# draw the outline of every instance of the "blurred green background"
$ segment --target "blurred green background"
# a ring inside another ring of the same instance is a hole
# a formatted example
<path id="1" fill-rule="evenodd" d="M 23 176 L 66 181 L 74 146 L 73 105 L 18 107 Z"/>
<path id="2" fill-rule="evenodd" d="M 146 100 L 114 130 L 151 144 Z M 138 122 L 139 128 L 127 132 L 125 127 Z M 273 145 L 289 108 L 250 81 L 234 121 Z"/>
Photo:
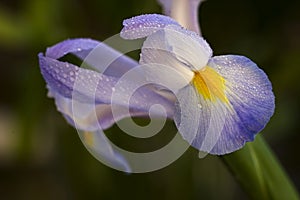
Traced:
<path id="1" fill-rule="evenodd" d="M 145 13 L 160 13 L 161 9 L 155 0 L 112 0 L 108 1 L 98 0 L 0 0 L 0 58 L 1 62 L 0 83 L 1 96 L 0 101 L 0 199 L 149 199 L 247 199 L 247 195 L 241 189 L 220 159 L 215 156 L 208 156 L 204 159 L 199 159 L 196 150 L 191 148 L 178 160 L 170 166 L 155 172 L 144 174 L 125 174 L 106 167 L 91 156 L 82 144 L 75 129 L 68 125 L 57 110 L 53 100 L 46 97 L 45 83 L 39 71 L 37 53 L 44 52 L 47 47 L 67 38 L 86 37 L 103 40 L 119 32 L 124 18 Z M 300 129 L 298 125 L 300 100 L 299 74 L 300 70 L 300 0 L 289 0 L 282 2 L 267 0 L 208 0 L 200 7 L 200 20 L 203 35 L 213 48 L 215 55 L 228 54 L 240 54 L 248 57 L 258 64 L 269 76 L 273 84 L 276 100 L 276 112 L 264 131 L 263 134 L 296 185 L 300 190 L 300 158 L 299 154 Z M 144 150 L 165 144 L 172 138 L 172 134 L 160 134 L 147 142 L 125 137 L 115 127 L 108 131 L 109 137 L 122 147 L 130 149 L 137 145 L 138 150 Z M 174 125 L 169 121 L 165 131 L 175 131 Z"/>

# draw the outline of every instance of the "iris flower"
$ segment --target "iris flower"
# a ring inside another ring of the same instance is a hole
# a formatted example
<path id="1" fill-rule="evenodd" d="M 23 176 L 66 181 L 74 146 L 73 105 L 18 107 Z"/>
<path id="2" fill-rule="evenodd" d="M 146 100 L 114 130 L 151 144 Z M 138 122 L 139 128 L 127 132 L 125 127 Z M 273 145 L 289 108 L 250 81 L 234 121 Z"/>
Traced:
<path id="1" fill-rule="evenodd" d="M 147 116 L 152 104 L 161 104 L 165 109 L 167 117 L 173 119 L 182 137 L 191 145 L 201 151 L 217 155 L 227 154 L 242 148 L 246 142 L 253 141 L 256 134 L 264 128 L 274 111 L 274 97 L 271 84 L 267 76 L 254 62 L 243 56 L 234 55 L 212 56 L 212 50 L 206 41 L 196 33 L 184 28 L 171 18 L 163 15 L 153 14 L 147 14 L 124 20 L 121 35 L 124 39 L 132 40 L 140 38 L 145 38 L 141 51 L 139 63 L 104 44 L 90 39 L 77 39 L 67 40 L 48 48 L 45 54 L 40 53 L 39 58 L 42 75 L 46 81 L 50 96 L 54 98 L 58 109 L 64 116 L 70 124 L 84 131 L 95 132 L 109 128 L 117 121 L 126 117 L 135 116 Z M 141 65 L 141 77 L 151 81 L 153 86 L 142 86 L 130 99 L 129 112 L 124 112 L 122 107 L 127 106 L 121 96 L 126 96 L 135 80 L 127 80 L 122 83 L 122 90 L 118 91 L 119 100 L 110 101 L 116 86 L 125 73 Z M 89 63 L 95 70 L 81 68 L 68 62 L 63 62 L 58 59 L 68 54 L 73 54 L 83 60 L 96 46 L 101 52 L 95 63 Z M 93 141 L 92 147 L 99 153 L 109 159 L 122 161 L 122 156 L 113 151 L 107 142 L 104 133 L 101 140 Z M 74 113 L 71 106 L 75 103 L 81 105 L 82 110 Z M 112 106 L 119 108 L 119 112 L 113 113 Z M 98 70 L 109 64 L 108 70 L 104 71 Z M 96 112 L 96 118 L 90 116 Z M 156 116 L 162 114 L 157 111 Z"/>

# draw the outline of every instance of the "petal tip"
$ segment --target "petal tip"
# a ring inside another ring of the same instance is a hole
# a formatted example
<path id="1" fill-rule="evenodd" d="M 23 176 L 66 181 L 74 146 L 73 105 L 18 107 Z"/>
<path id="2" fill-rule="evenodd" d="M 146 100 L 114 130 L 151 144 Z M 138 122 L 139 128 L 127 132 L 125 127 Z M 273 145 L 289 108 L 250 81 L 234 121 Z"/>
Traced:
<path id="1" fill-rule="evenodd" d="M 122 38 L 127 39 L 136 39 L 145 37 L 157 31 L 158 30 L 163 28 L 168 25 L 175 25 L 180 26 L 175 20 L 167 16 L 162 15 L 158 14 L 144 14 L 146 15 L 141 15 L 130 18 L 123 21 L 123 29 L 122 29 L 120 34 Z"/>

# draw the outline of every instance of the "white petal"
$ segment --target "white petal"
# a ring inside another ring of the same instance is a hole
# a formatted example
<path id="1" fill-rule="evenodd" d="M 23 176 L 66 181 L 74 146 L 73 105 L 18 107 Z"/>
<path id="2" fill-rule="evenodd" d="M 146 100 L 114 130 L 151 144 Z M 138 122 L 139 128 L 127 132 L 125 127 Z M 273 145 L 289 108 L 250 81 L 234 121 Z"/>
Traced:
<path id="1" fill-rule="evenodd" d="M 191 31 L 186 30 L 178 26 L 170 25 L 160 30 L 149 36 L 145 42 L 142 49 L 150 49 L 151 51 L 155 51 L 159 50 L 160 52 L 165 51 L 169 53 L 184 65 L 189 68 L 193 70 L 198 70 L 205 66 L 212 54 L 212 51 L 206 41 L 195 33 Z M 143 53 L 142 51 L 142 57 L 148 52 Z"/>
<path id="2" fill-rule="evenodd" d="M 184 139 L 201 151 L 210 153 L 218 141 L 224 126 L 226 117 L 228 111 L 226 105 L 219 101 L 215 102 L 208 101 L 204 100 L 202 96 L 197 93 L 193 86 L 189 85 L 181 90 L 176 96 L 178 100 L 176 104 L 176 110 L 174 120 L 177 127 Z"/>
<path id="3" fill-rule="evenodd" d="M 164 65 L 152 63 L 144 65 L 141 66 L 144 72 L 144 76 L 145 76 L 148 83 L 157 85 L 161 87 L 160 89 L 166 89 L 171 91 L 175 93 L 182 88 L 189 84 L 189 83 L 192 79 L 194 74 L 192 71 L 186 70 L 183 72 L 182 68 L 176 68 L 172 67 L 169 65 Z M 176 62 L 173 66 L 175 66 Z"/>
<path id="4" fill-rule="evenodd" d="M 193 69 L 199 70 L 200 69 L 206 65 L 209 59 L 212 55 L 212 51 L 211 49 L 205 40 L 194 32 L 186 30 L 177 26 L 169 26 L 164 29 L 165 31 L 165 37 L 169 46 L 172 48 L 172 51 L 178 59 L 187 64 Z"/>

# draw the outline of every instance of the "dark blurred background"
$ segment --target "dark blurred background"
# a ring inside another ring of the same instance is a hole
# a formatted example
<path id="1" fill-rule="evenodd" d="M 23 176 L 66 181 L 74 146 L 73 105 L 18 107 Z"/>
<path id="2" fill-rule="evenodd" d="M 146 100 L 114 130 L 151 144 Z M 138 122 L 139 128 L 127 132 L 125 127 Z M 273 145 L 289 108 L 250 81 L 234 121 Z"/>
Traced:
<path id="1" fill-rule="evenodd" d="M 148 199 L 243 199 L 247 197 L 219 158 L 215 156 L 208 156 L 204 159 L 199 159 L 196 150 L 191 148 L 173 164 L 156 172 L 130 175 L 110 169 L 92 157 L 82 144 L 75 129 L 68 125 L 56 109 L 53 99 L 47 98 L 45 84 L 39 70 L 37 54 L 44 51 L 47 47 L 67 38 L 86 37 L 103 40 L 119 32 L 124 18 L 145 13 L 160 13 L 161 9 L 155 0 L 112 0 L 108 1 L 92 0 L 0 0 L 0 58 L 1 62 L 0 87 L 0 199 Z M 298 125 L 300 92 L 299 82 L 300 64 L 300 0 L 279 1 L 263 0 L 207 0 L 200 8 L 200 20 L 203 35 L 213 48 L 215 55 L 228 54 L 239 54 L 247 56 L 259 65 L 269 76 L 273 84 L 276 100 L 276 112 L 264 131 L 263 134 L 299 190 L 300 188 L 300 158 L 299 154 L 300 129 Z M 129 149 L 140 141 L 120 136 L 119 130 L 115 127 L 107 132 L 113 140 Z M 170 139 L 170 134 L 155 137 L 150 143 L 162 145 Z M 176 129 L 170 121 L 165 132 Z"/>

